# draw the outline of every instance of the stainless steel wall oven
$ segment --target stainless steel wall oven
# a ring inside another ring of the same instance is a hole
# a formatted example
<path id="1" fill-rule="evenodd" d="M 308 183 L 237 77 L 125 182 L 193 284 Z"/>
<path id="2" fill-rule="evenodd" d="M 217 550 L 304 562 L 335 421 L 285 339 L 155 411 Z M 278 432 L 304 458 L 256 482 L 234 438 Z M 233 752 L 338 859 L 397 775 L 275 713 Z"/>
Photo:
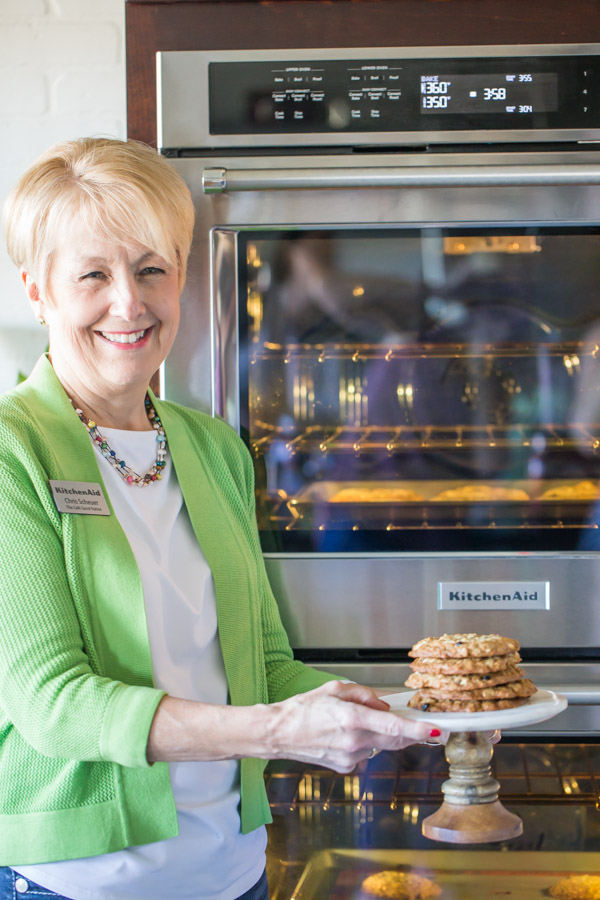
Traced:
<path id="1" fill-rule="evenodd" d="M 557 687 L 571 698 L 569 710 L 540 729 L 582 734 L 598 727 L 600 616 L 600 45 L 165 52 L 158 54 L 158 145 L 187 180 L 198 210 L 197 234 L 183 303 L 181 333 L 161 380 L 164 395 L 222 415 L 245 437 L 256 464 L 258 523 L 269 573 L 296 653 L 313 663 L 377 685 L 402 685 L 409 646 L 423 635 L 457 631 L 500 632 L 520 638 L 529 674 L 540 684 Z"/>

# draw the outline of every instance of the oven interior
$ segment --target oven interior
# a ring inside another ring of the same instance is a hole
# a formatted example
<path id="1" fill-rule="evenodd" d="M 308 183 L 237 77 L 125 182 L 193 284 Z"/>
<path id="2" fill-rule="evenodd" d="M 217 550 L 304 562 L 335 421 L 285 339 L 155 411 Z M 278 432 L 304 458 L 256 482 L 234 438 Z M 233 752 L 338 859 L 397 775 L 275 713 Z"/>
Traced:
<path id="1" fill-rule="evenodd" d="M 494 751 L 491 771 L 500 784 L 500 797 L 504 805 L 523 819 L 523 835 L 512 840 L 491 844 L 450 845 L 427 839 L 421 833 L 421 821 L 439 806 L 442 783 L 448 775 L 442 748 L 416 746 L 397 753 L 383 753 L 363 763 L 351 774 L 339 774 L 317 767 L 288 762 L 271 763 L 267 770 L 266 781 L 273 817 L 269 840 L 268 873 L 272 900 L 293 897 L 297 900 L 349 900 L 361 897 L 360 886 L 365 876 L 383 870 L 415 871 L 427 877 L 442 888 L 441 900 L 487 900 L 502 897 L 524 900 L 549 897 L 548 889 L 562 878 L 581 873 L 600 875 L 600 797 L 598 777 L 600 747 L 590 744 L 566 743 L 512 743 L 505 735 Z"/>
<path id="2" fill-rule="evenodd" d="M 387 550 L 451 551 L 465 547 L 465 534 L 472 551 L 514 551 L 597 550 L 600 429 L 600 329 L 598 299 L 600 268 L 600 227 L 593 225 L 523 226 L 423 226 L 415 228 L 241 230 L 237 239 L 240 307 L 240 421 L 256 464 L 259 521 L 264 550 L 333 552 Z"/>

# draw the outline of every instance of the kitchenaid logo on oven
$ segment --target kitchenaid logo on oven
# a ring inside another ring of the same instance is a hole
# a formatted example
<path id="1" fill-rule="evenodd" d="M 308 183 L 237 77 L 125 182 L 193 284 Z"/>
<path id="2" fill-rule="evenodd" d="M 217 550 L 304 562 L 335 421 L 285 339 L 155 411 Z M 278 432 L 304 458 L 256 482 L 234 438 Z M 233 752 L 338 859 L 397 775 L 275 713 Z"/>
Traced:
<path id="1" fill-rule="evenodd" d="M 549 582 L 438 582 L 438 609 L 446 610 L 451 609 L 505 609 L 548 610 L 550 606 Z"/>

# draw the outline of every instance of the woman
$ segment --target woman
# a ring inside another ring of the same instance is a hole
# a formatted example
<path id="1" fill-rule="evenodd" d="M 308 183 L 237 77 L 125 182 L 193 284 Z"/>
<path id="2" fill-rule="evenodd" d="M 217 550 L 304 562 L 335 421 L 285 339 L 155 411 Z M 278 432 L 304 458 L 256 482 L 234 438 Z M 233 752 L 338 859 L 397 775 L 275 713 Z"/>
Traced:
<path id="1" fill-rule="evenodd" d="M 392 715 L 369 687 L 339 682 L 294 660 L 265 573 L 255 527 L 252 464 L 242 440 L 222 421 L 153 397 L 148 384 L 174 343 L 193 225 L 193 208 L 188 190 L 173 168 L 151 149 L 133 142 L 86 138 L 52 147 L 22 178 L 7 201 L 4 218 L 8 249 L 18 267 L 34 313 L 49 330 L 49 349 L 26 382 L 0 399 L 0 829 L 1 898 L 44 895 L 83 900 L 166 900 L 172 898 L 266 898 L 264 824 L 271 820 L 262 777 L 266 759 L 291 758 L 349 771 L 374 748 L 397 749 L 430 736 L 430 728 Z"/>

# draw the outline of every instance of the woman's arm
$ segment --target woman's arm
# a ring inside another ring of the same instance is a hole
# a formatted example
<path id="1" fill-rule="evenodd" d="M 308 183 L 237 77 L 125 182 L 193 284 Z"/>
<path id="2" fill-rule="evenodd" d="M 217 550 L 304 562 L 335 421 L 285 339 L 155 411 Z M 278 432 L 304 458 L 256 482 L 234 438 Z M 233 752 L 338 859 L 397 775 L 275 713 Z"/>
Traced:
<path id="1" fill-rule="evenodd" d="M 212 760 L 251 757 L 270 759 L 292 759 L 325 766 L 340 772 L 349 772 L 374 749 L 396 750 L 427 739 L 431 732 L 431 726 L 425 723 L 408 720 L 387 712 L 388 706 L 369 688 L 363 685 L 332 681 L 313 690 L 277 703 L 238 707 L 213 705 L 183 700 L 167 696 L 159 704 L 150 729 L 147 751 L 148 761 Z"/>

